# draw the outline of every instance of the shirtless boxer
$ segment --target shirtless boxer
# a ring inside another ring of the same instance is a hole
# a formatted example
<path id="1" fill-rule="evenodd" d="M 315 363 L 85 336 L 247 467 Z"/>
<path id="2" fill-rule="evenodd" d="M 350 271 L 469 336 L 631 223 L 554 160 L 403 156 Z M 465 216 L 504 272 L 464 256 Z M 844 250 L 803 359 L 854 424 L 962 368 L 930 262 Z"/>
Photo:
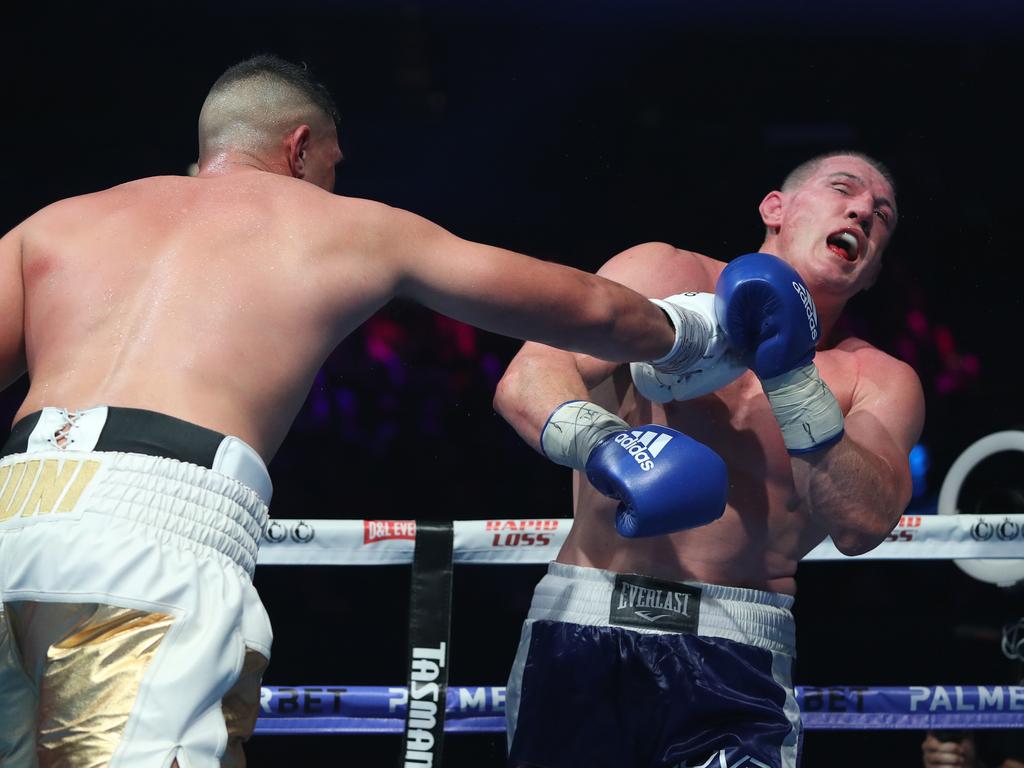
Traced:
<path id="1" fill-rule="evenodd" d="M 654 297 L 689 292 L 690 319 L 706 344 L 702 358 L 669 377 L 644 365 L 620 366 L 530 343 L 524 345 L 497 388 L 495 407 L 525 439 L 552 459 L 586 472 L 575 476 L 575 523 L 558 556 L 536 589 L 508 686 L 510 765 L 543 768 L 652 768 L 656 766 L 796 766 L 800 720 L 790 680 L 795 634 L 790 611 L 798 561 L 828 534 L 845 555 L 865 552 L 884 540 L 912 495 L 907 456 L 923 426 L 923 394 L 914 371 L 860 339 L 830 340 L 830 334 L 847 300 L 874 282 L 897 218 L 894 187 L 887 171 L 873 159 L 845 152 L 813 159 L 792 172 L 780 189 L 765 195 L 759 210 L 767 231 L 761 252 L 725 263 L 660 243 L 641 244 L 610 259 L 599 273 Z M 610 529 L 616 502 L 595 490 L 589 450 L 602 448 L 602 430 L 629 429 L 640 444 L 651 444 L 647 423 L 673 426 L 712 448 L 726 461 L 730 483 L 725 514 L 708 525 L 653 538 L 626 540 Z M 550 434 L 550 423 L 582 408 L 596 426 L 576 433 L 582 448 L 567 453 Z"/>
<path id="2" fill-rule="evenodd" d="M 259 684 L 272 642 L 269 622 L 250 581 L 272 489 L 265 465 L 277 450 L 324 359 L 344 337 L 392 297 L 403 296 L 483 328 L 619 360 L 656 359 L 672 367 L 684 346 L 679 312 L 602 278 L 458 238 L 416 215 L 373 202 L 330 195 L 340 154 L 331 98 L 303 69 L 269 56 L 230 68 L 212 87 L 199 118 L 199 176 L 150 178 L 52 204 L 0 239 L 0 386 L 28 372 L 31 384 L 0 460 L 0 699 L 0 763 L 5 768 L 29 766 L 210 766 L 243 762 L 240 742 L 251 733 L 258 708 Z M 708 449 L 680 439 L 683 475 L 696 457 L 721 462 Z M 672 527 L 670 499 L 648 518 L 638 509 L 639 526 Z"/>

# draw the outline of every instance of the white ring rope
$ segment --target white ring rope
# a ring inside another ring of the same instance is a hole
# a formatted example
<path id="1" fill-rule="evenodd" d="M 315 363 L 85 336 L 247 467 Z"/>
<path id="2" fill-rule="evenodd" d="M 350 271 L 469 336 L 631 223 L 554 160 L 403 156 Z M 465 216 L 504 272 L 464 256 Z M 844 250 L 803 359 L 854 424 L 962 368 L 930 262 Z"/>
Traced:
<path id="1" fill-rule="evenodd" d="M 853 558 L 841 554 L 828 538 L 804 557 L 802 561 L 898 560 L 945 560 L 959 558 L 992 558 L 987 566 L 1004 566 L 1018 573 L 1024 566 L 1024 514 L 1005 515 L 904 515 L 887 540 L 873 550 Z M 415 520 L 316 520 L 274 519 L 265 531 L 258 558 L 259 565 L 395 565 L 411 563 L 415 540 Z M 492 519 L 454 522 L 454 562 L 459 563 L 494 564 L 546 564 L 554 558 L 572 526 L 572 519 Z"/>

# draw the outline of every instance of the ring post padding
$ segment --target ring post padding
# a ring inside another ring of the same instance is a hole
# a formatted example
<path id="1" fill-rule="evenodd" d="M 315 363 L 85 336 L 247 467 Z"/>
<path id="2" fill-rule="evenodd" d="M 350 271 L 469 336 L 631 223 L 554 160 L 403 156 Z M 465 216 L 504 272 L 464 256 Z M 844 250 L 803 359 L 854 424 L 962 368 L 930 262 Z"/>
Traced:
<path id="1" fill-rule="evenodd" d="M 1009 430 L 994 433 L 982 438 L 971 445 L 958 457 L 949 470 L 941 487 L 937 504 L 937 513 L 945 515 L 959 514 L 958 503 L 960 490 L 969 473 L 983 460 L 997 453 L 1011 450 L 1024 452 L 1024 431 Z M 976 579 L 1008 588 L 1024 579 L 1024 550 L 1021 558 L 1013 560 L 988 560 L 962 559 L 954 561 L 966 574 Z M 1010 531 L 1001 531 L 1000 526 L 979 522 L 972 530 L 973 538 L 978 539 L 995 536 L 1002 539 Z M 1014 540 L 1020 532 L 1019 524 L 1008 519 L 1006 525 L 1013 526 Z"/>
<path id="2" fill-rule="evenodd" d="M 441 768 L 442 762 L 450 649 L 450 622 L 452 593 L 454 533 L 452 522 L 416 521 L 415 540 L 410 589 L 408 703 L 399 766 L 426 765 Z"/>

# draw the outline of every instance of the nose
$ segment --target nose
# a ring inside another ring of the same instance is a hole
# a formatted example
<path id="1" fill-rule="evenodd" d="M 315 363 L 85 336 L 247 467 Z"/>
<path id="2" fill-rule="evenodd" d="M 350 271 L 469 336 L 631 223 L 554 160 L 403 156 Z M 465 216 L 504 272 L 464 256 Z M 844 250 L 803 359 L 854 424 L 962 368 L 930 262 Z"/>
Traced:
<path id="1" fill-rule="evenodd" d="M 870 235 L 871 228 L 874 222 L 874 207 L 873 200 L 865 196 L 856 198 L 850 201 L 848 208 L 847 217 L 858 224 L 862 229 L 866 235 Z"/>

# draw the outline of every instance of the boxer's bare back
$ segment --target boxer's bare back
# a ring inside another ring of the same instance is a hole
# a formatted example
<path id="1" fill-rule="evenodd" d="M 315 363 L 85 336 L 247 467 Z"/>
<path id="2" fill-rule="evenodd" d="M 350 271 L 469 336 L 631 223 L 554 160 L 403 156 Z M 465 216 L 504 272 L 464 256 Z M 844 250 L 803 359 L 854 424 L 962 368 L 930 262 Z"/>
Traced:
<path id="1" fill-rule="evenodd" d="M 25 221 L 0 241 L 4 330 L 0 339 L 0 384 L 6 385 L 27 367 L 31 389 L 14 420 L 50 404 L 74 410 L 105 403 L 160 411 L 247 440 L 267 459 L 273 455 L 305 398 L 318 367 L 338 342 L 393 296 L 403 295 L 477 325 L 521 338 L 541 338 L 569 348 L 589 347 L 617 357 L 627 345 L 654 358 L 671 346 L 672 330 L 661 313 L 616 285 L 570 269 L 461 239 L 411 213 L 369 201 L 336 196 L 312 183 L 228 159 L 212 164 L 198 177 L 154 177 L 55 203 Z"/>

